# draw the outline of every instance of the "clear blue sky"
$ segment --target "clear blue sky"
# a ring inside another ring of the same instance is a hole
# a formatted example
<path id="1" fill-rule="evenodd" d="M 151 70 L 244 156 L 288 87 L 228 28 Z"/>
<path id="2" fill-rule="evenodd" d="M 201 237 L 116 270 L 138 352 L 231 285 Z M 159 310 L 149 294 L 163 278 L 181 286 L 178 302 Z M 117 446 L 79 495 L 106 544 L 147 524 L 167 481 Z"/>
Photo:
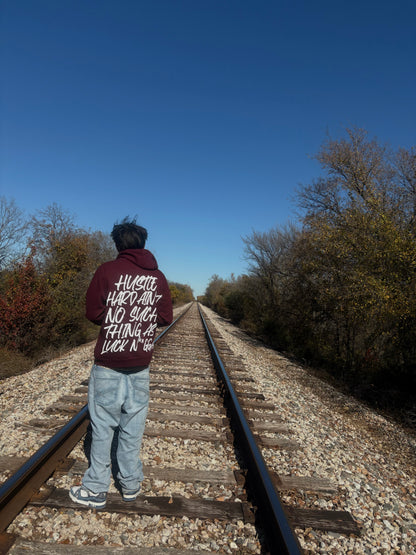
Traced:
<path id="1" fill-rule="evenodd" d="M 0 194 L 12 199 L 28 215 L 55 202 L 74 216 L 78 226 L 109 233 L 114 222 L 128 215 L 138 215 L 139 222 L 150 230 L 147 247 L 153 251 L 168 279 L 189 284 L 197 295 L 202 293 L 213 273 L 225 278 L 245 272 L 242 237 L 296 220 L 294 194 L 299 183 L 309 183 L 321 173 L 313 158 L 328 133 L 340 137 L 345 127 L 358 126 L 395 147 L 415 145 L 416 37 L 416 2 L 410 1 L 185 0 L 2 0 L 1 5 L 1 127 Z"/>

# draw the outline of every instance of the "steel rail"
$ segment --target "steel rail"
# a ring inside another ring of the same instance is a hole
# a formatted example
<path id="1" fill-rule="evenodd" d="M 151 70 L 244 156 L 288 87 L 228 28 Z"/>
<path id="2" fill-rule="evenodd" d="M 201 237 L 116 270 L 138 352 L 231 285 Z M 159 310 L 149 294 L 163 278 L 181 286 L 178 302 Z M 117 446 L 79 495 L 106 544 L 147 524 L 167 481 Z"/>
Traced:
<path id="1" fill-rule="evenodd" d="M 302 550 L 296 535 L 292 529 L 285 513 L 280 499 L 275 489 L 265 462 L 242 409 L 235 391 L 221 359 L 199 305 L 199 311 L 217 374 L 224 387 L 225 393 L 229 401 L 230 417 L 238 442 L 242 445 L 244 461 L 248 471 L 247 478 L 250 489 L 262 518 L 261 523 L 264 528 L 266 540 L 271 554 L 288 554 L 292 555 L 301 554 Z"/>
<path id="2" fill-rule="evenodd" d="M 0 533 L 4 531 L 25 506 L 33 495 L 55 470 L 61 460 L 64 459 L 86 432 L 88 425 L 88 407 L 86 404 L 70 421 L 53 436 L 20 467 L 0 488 Z"/>
<path id="3" fill-rule="evenodd" d="M 86 432 L 89 422 L 88 404 L 86 404 L 77 414 L 32 455 L 0 488 L 0 533 L 4 532 L 17 515 L 21 512 L 32 497 L 52 474 L 60 463 L 76 445 Z M 155 344 L 165 336 L 187 312 L 191 304 L 170 325 L 161 332 L 155 340 Z"/>

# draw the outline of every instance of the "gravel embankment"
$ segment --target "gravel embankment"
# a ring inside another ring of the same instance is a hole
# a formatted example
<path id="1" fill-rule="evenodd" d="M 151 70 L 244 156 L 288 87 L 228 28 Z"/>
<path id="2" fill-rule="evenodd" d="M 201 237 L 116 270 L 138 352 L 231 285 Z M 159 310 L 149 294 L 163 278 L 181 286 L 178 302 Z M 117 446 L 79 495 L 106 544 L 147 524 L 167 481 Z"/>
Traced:
<path id="1" fill-rule="evenodd" d="M 302 445 L 299 451 L 287 453 L 269 449 L 262 450 L 267 463 L 282 475 L 315 476 L 329 479 L 338 486 L 338 493 L 318 497 L 302 492 L 289 492 L 283 499 L 298 506 L 349 511 L 362 529 L 361 537 L 349 537 L 312 530 L 298 530 L 301 543 L 307 553 L 386 554 L 416 554 L 416 504 L 415 471 L 416 439 L 396 425 L 357 402 L 343 395 L 278 353 L 259 344 L 207 309 L 203 309 L 211 316 L 218 330 L 234 351 L 241 356 L 267 401 L 275 403 L 283 419 L 292 431 L 290 437 Z M 56 541 L 63 537 L 72 537 L 79 543 L 95 535 L 103 545 L 173 545 L 202 552 L 233 553 L 258 553 L 258 545 L 249 526 L 236 530 L 230 527 L 228 537 L 224 537 L 220 545 L 214 545 L 210 538 L 217 523 L 188 522 L 189 533 L 182 537 L 183 528 L 171 521 L 154 517 L 131 518 L 75 511 L 67 513 L 28 509 L 7 531 L 15 530 L 26 538 Z M 5 379 L 0 384 L 0 455 L 30 456 L 44 441 L 46 436 L 21 427 L 21 423 L 37 418 L 45 418 L 43 411 L 65 394 L 71 394 L 89 375 L 92 359 L 93 343 L 79 348 L 26 374 Z M 161 453 L 160 439 L 148 438 L 143 445 L 144 464 L 159 464 Z M 218 451 L 215 455 L 207 449 L 207 468 L 219 468 L 229 455 Z M 166 466 L 175 464 L 175 443 L 164 441 L 162 455 Z M 176 484 L 173 493 L 188 494 L 184 484 Z M 61 487 L 71 486 L 71 477 L 62 477 Z M 44 526 L 44 533 L 34 534 L 35 526 Z M 195 459 L 201 460 L 201 448 L 196 446 Z M 166 484 L 154 484 L 155 488 L 163 490 Z M 148 534 L 144 543 L 143 530 Z"/>
<path id="2" fill-rule="evenodd" d="M 208 309 L 204 309 L 212 318 L 217 328 L 234 351 L 240 354 L 268 401 L 275 402 L 283 419 L 289 424 L 295 438 L 302 446 L 302 450 L 288 453 L 271 450 L 262 450 L 266 462 L 281 474 L 327 478 L 338 485 L 338 495 L 318 498 L 305 494 L 287 495 L 283 498 L 300 506 L 328 509 L 348 510 L 362 528 L 361 538 L 339 536 L 335 534 L 309 530 L 299 532 L 302 546 L 312 553 L 385 554 L 416 554 L 416 438 L 362 404 L 344 395 L 276 352 L 252 340 Z"/>

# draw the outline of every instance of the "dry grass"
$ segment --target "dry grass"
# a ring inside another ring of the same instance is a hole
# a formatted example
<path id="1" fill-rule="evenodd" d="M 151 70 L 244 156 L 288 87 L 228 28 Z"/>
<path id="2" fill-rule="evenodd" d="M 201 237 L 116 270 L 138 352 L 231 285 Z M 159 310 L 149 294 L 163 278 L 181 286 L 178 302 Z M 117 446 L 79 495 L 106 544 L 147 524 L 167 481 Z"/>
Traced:
<path id="1" fill-rule="evenodd" d="M 6 378 L 12 376 L 24 373 L 30 370 L 33 366 L 33 361 L 29 358 L 20 353 L 11 351 L 3 347 L 0 350 L 0 379 Z"/>

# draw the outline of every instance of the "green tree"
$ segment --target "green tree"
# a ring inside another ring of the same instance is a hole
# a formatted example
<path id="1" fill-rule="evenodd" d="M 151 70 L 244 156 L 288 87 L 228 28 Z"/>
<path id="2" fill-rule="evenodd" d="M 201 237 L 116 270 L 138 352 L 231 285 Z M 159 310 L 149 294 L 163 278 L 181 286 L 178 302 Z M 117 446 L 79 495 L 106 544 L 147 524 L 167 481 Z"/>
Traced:
<path id="1" fill-rule="evenodd" d="M 171 295 L 173 305 L 177 306 L 193 301 L 194 297 L 193 292 L 190 286 L 186 284 L 182 284 L 175 282 L 169 282 L 169 287 Z"/>
<path id="2" fill-rule="evenodd" d="M 298 190 L 298 205 L 303 210 L 300 227 L 277 227 L 266 232 L 254 232 L 243 239 L 249 274 L 228 282 L 216 275 L 212 277 L 205 294 L 206 303 L 219 313 L 233 319 L 250 332 L 264 339 L 271 345 L 298 355 L 313 363 L 325 366 L 355 387 L 376 387 L 398 391 L 398 398 L 409 400 L 416 383 L 416 148 L 394 152 L 360 129 L 351 129 L 342 139 L 326 139 L 316 157 L 324 171 L 319 178 Z"/>
<path id="3" fill-rule="evenodd" d="M 397 156 L 373 140 L 368 140 L 366 133 L 360 130 L 348 131 L 348 139 L 326 141 L 317 157 L 328 174 L 300 192 L 300 203 L 305 210 L 304 223 L 308 239 L 308 252 L 305 257 L 306 277 L 315 298 L 316 316 L 328 332 L 326 345 L 318 344 L 328 361 L 342 367 L 354 380 L 373 379 L 395 369 L 396 374 L 404 373 L 408 380 L 416 361 L 408 348 L 404 349 L 404 334 L 409 341 L 409 322 L 415 322 L 414 296 L 416 260 L 416 247 L 414 235 L 414 203 L 411 171 L 404 183 L 404 168 L 409 168 L 410 154 L 403 151 Z M 402 172 L 397 171 L 400 159 Z"/>
<path id="4" fill-rule="evenodd" d="M 225 303 L 225 296 L 229 289 L 229 285 L 227 281 L 216 274 L 211 277 L 205 292 L 204 297 L 204 302 L 207 306 L 224 316 L 227 316 L 227 309 Z"/>
<path id="5" fill-rule="evenodd" d="M 257 314 L 252 314 L 250 319 L 256 322 L 256 332 L 273 345 L 287 348 L 290 333 L 287 324 L 288 314 L 292 312 L 292 306 L 288 302 L 293 278 L 292 257 L 293 249 L 300 232 L 292 223 L 282 227 L 277 227 L 267 232 L 260 233 L 255 231 L 249 236 L 243 238 L 245 246 L 245 257 L 249 264 L 249 275 L 252 279 L 251 296 L 257 309 Z"/>

